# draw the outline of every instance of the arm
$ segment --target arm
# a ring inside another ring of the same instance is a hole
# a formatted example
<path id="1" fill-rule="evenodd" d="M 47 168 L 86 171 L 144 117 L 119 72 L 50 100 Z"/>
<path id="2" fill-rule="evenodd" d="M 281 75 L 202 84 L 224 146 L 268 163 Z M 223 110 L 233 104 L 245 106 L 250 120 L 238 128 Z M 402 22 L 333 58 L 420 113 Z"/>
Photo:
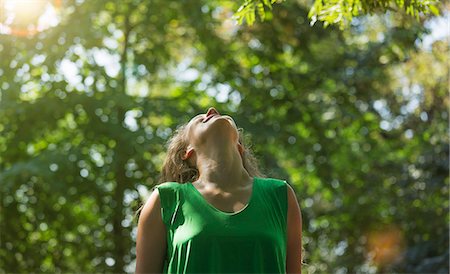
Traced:
<path id="1" fill-rule="evenodd" d="M 288 200 L 287 235 L 287 247 L 286 270 L 287 273 L 301 273 L 302 232 L 302 220 L 300 208 L 294 191 L 288 183 Z"/>
<path id="2" fill-rule="evenodd" d="M 166 254 L 167 243 L 166 236 L 166 228 L 163 222 L 161 214 L 160 197 L 158 191 L 153 191 L 143 208 L 140 215 L 138 223 L 138 228 L 136 244 L 136 268 L 135 273 L 162 273 L 164 261 Z"/>

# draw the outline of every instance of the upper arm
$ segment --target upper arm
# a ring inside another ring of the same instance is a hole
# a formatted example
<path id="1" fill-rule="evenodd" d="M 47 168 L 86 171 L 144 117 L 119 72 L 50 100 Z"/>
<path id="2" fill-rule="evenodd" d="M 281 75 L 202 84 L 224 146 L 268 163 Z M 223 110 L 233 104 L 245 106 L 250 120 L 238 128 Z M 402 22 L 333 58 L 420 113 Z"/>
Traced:
<path id="1" fill-rule="evenodd" d="M 159 191 L 155 189 L 146 202 L 141 212 L 139 217 L 136 244 L 136 269 L 135 273 L 161 273 L 163 270 L 164 262 L 166 254 L 167 243 L 166 236 L 166 228 L 161 215 L 161 205 Z"/>
<path id="2" fill-rule="evenodd" d="M 302 232 L 302 222 L 301 211 L 294 191 L 291 186 L 287 183 L 288 200 L 287 235 L 287 247 L 286 270 L 287 273 L 301 273 Z"/>

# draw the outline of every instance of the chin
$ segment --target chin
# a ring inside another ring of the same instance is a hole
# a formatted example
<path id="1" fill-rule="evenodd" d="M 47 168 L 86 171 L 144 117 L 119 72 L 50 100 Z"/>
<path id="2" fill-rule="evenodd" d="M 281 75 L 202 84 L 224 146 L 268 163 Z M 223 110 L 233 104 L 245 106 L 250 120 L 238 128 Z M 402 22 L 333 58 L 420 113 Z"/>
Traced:
<path id="1" fill-rule="evenodd" d="M 223 117 L 219 117 L 209 122 L 211 122 L 207 129 L 204 133 L 205 134 L 209 136 L 214 136 L 213 138 L 217 139 L 221 139 L 229 134 L 233 134 L 234 132 L 238 137 L 238 132 L 236 127 L 234 123 L 228 118 Z"/>
<path id="2" fill-rule="evenodd" d="M 237 128 L 234 122 L 231 118 L 221 116 L 223 117 L 219 117 L 212 120 L 214 121 L 210 121 L 211 123 L 211 127 L 214 124 L 222 124 L 226 126 L 230 125 L 233 129 L 237 130 Z"/>

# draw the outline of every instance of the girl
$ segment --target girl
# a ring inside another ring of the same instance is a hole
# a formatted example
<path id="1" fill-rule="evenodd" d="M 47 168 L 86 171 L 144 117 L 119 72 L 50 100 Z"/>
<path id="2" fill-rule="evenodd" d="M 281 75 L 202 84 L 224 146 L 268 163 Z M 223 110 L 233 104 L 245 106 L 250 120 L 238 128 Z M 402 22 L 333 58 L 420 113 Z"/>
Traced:
<path id="1" fill-rule="evenodd" d="M 199 114 L 177 130 L 169 142 L 168 153 L 162 169 L 161 184 L 157 185 L 142 209 L 139 219 L 136 246 L 136 273 L 301 273 L 301 239 L 302 233 L 301 212 L 294 191 L 286 181 L 262 177 L 248 148 L 244 147 L 241 134 L 232 118 L 221 114 L 214 108 L 210 108 L 205 114 Z"/>

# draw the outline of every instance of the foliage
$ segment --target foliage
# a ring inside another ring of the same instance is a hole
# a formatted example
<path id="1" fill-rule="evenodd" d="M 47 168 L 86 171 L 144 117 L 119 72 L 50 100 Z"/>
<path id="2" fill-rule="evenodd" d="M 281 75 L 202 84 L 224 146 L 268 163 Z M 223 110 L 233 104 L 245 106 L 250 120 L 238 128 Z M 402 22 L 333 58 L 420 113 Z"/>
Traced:
<path id="1" fill-rule="evenodd" d="M 239 8 L 235 14 L 235 18 L 236 18 L 239 24 L 242 24 L 244 19 L 246 20 L 247 24 L 251 25 L 255 22 L 256 16 L 256 13 L 263 21 L 266 17 L 266 9 L 272 10 L 272 5 L 278 1 L 276 0 L 259 0 L 255 1 L 251 0 L 246 0 Z"/>
<path id="2" fill-rule="evenodd" d="M 415 1 L 407 0 L 350 0 L 346 1 L 328 0 L 315 0 L 308 13 L 308 19 L 312 20 L 309 24 L 313 25 L 318 21 L 324 22 L 324 28 L 331 24 L 337 24 L 342 29 L 350 23 L 355 16 L 372 14 L 377 13 L 384 13 L 388 11 L 398 12 L 402 9 L 408 15 L 412 16 L 419 20 L 419 14 L 430 14 L 439 15 L 438 1 L 430 0 Z M 270 0 L 246 0 L 239 8 L 235 14 L 239 24 L 243 24 L 244 18 L 247 24 L 252 25 L 256 20 L 256 13 L 263 22 L 266 17 L 266 14 L 271 12 L 274 3 L 284 1 Z"/>
<path id="3" fill-rule="evenodd" d="M 56 27 L 30 37 L 0 36 L 0 196 L 0 272 L 134 272 L 136 221 L 133 216 L 156 182 L 164 154 L 164 144 L 175 127 L 213 104 L 224 113 L 232 115 L 251 137 L 252 145 L 267 175 L 287 179 L 295 189 L 302 208 L 307 273 L 364 272 L 448 273 L 448 245 L 449 145 L 447 134 L 449 100 L 446 96 L 448 77 L 448 41 L 436 41 L 430 49 L 420 48 L 421 40 L 428 31 L 423 24 L 401 14 L 362 17 L 344 31 L 332 26 L 325 29 L 318 24 L 311 26 L 306 22 L 308 7 L 291 0 L 273 10 L 273 20 L 250 26 L 230 24 L 230 18 L 237 6 L 232 2 L 194 0 L 190 1 L 80 1 L 65 2 L 65 17 Z"/>

